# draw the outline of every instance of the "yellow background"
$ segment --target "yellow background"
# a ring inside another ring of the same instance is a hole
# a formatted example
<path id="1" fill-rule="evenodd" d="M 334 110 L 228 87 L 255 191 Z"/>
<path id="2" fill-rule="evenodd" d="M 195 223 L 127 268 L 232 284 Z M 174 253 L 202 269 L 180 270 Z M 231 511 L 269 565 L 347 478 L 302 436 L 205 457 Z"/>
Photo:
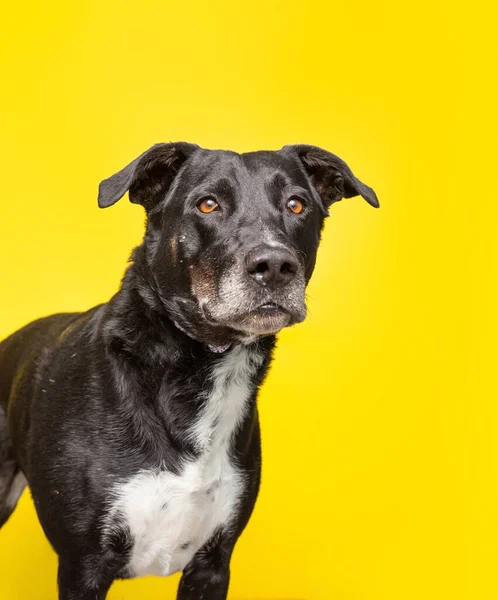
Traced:
<path id="1" fill-rule="evenodd" d="M 498 415 L 496 387 L 496 148 L 495 112 L 496 49 L 492 3 L 418 2 L 351 0 L 333 1 L 171 2 L 86 0 L 82 2 L 9 3 L 1 17 L 1 88 L 0 337 L 37 317 L 53 312 L 85 309 L 108 298 L 115 292 L 132 246 L 139 242 L 143 227 L 142 209 L 125 201 L 104 212 L 96 207 L 97 184 L 155 142 L 182 140 L 241 151 L 282 146 L 292 142 L 316 143 L 340 155 L 379 195 L 382 209 L 375 211 L 358 197 L 333 206 L 309 294 L 309 317 L 306 323 L 281 334 L 276 360 L 260 399 L 264 447 L 263 485 L 256 511 L 236 550 L 232 565 L 231 599 L 374 600 L 489 600 L 498 598 Z M 55 599 L 56 559 L 43 536 L 27 493 L 18 510 L 0 534 L 0 600 Z M 178 577 L 120 582 L 111 589 L 110 600 L 173 598 Z"/>

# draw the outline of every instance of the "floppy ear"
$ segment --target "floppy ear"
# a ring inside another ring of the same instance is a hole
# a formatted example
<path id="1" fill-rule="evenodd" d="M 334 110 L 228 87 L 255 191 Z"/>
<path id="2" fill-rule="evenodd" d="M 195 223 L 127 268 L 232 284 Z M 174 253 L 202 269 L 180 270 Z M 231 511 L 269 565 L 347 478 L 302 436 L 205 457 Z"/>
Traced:
<path id="1" fill-rule="evenodd" d="M 293 152 L 297 154 L 311 179 L 318 193 L 327 207 L 343 198 L 348 198 L 360 195 L 373 207 L 378 208 L 379 202 L 373 189 L 366 185 L 356 178 L 347 164 L 337 156 L 316 146 L 306 145 L 293 145 L 282 148 L 286 152 Z"/>
<path id="2" fill-rule="evenodd" d="M 128 191 L 131 202 L 140 204 L 148 210 L 154 206 L 158 199 L 159 194 L 164 194 L 167 190 L 184 162 L 199 146 L 183 142 L 164 144 L 156 144 L 142 154 L 121 170 L 110 177 L 102 181 L 99 186 L 98 203 L 100 208 L 106 208 L 116 203 Z"/>

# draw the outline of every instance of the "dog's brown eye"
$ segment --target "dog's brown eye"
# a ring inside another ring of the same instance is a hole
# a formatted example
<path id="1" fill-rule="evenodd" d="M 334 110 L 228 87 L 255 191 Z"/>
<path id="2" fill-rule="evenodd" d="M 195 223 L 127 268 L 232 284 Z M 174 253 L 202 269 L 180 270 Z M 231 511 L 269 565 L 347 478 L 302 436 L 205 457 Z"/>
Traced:
<path id="1" fill-rule="evenodd" d="M 197 206 L 198 206 L 199 211 L 205 214 L 208 214 L 216 210 L 219 206 L 217 202 L 214 199 L 210 198 L 205 198 L 201 200 Z"/>
<path id="2" fill-rule="evenodd" d="M 292 198 L 288 200 L 287 205 L 290 211 L 294 213 L 294 214 L 298 214 L 302 213 L 304 209 L 304 205 L 302 201 L 296 198 Z"/>

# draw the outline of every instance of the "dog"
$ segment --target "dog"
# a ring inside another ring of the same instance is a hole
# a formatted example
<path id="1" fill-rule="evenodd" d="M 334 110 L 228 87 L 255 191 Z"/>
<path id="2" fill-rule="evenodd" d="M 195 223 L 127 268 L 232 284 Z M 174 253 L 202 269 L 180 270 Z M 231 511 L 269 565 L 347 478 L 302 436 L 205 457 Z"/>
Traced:
<path id="1" fill-rule="evenodd" d="M 177 600 L 225 600 L 228 592 L 230 558 L 236 542 L 248 522 L 258 494 L 261 465 L 260 434 L 256 396 L 270 364 L 277 332 L 306 318 L 305 291 L 313 271 L 324 220 L 333 202 L 360 195 L 373 207 L 380 206 L 373 190 L 356 178 L 343 160 L 323 149 L 308 145 L 290 145 L 279 150 L 244 153 L 203 149 L 192 143 L 157 144 L 99 185 L 98 206 L 108 208 L 128 192 L 130 201 L 144 206 L 147 219 L 143 242 L 135 248 L 118 292 L 110 301 L 86 312 L 58 314 L 36 320 L 0 343 L 0 527 L 9 518 L 26 484 L 30 488 L 40 523 L 58 558 L 59 600 L 104 600 L 114 580 L 149 575 L 165 576 L 182 571 Z"/>

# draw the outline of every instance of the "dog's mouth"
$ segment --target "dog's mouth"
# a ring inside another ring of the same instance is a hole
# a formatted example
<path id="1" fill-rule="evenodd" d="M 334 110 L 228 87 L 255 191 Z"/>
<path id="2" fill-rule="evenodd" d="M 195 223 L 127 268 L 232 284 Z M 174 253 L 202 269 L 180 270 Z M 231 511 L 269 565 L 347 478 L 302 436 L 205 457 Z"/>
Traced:
<path id="1" fill-rule="evenodd" d="M 246 311 L 220 319 L 215 317 L 211 313 L 206 305 L 202 306 L 204 316 L 213 326 L 226 327 L 239 332 L 250 335 L 267 335 L 276 333 L 287 326 L 303 319 L 292 314 L 290 310 L 278 303 L 273 301 L 267 301 L 254 308 L 251 307 Z"/>
<path id="2" fill-rule="evenodd" d="M 275 334 L 285 327 L 299 321 L 303 320 L 304 316 L 296 315 L 286 307 L 274 301 L 267 301 L 254 308 L 251 309 L 235 318 L 230 320 L 229 326 L 234 329 L 250 335 L 264 335 Z"/>
<path id="3" fill-rule="evenodd" d="M 275 313 L 276 311 L 280 311 L 287 312 L 285 308 L 281 307 L 280 305 L 275 302 L 267 302 L 262 304 L 253 311 L 254 313 L 269 314 Z"/>

